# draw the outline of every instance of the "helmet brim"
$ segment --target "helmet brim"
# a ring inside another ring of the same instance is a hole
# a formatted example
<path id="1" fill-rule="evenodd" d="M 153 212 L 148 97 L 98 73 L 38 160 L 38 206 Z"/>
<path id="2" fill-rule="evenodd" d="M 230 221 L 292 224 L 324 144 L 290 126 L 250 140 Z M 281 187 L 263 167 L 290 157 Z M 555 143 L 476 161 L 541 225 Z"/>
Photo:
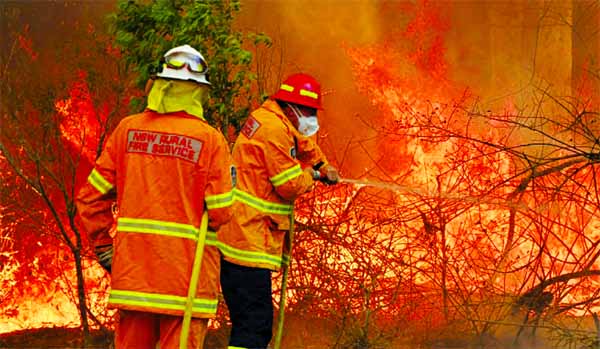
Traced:
<path id="1" fill-rule="evenodd" d="M 162 72 L 155 75 L 159 78 L 171 79 L 196 82 L 197 83 L 211 86 L 211 83 L 206 79 L 206 75 L 202 74 L 193 74 L 183 69 L 177 70 L 165 68 Z"/>

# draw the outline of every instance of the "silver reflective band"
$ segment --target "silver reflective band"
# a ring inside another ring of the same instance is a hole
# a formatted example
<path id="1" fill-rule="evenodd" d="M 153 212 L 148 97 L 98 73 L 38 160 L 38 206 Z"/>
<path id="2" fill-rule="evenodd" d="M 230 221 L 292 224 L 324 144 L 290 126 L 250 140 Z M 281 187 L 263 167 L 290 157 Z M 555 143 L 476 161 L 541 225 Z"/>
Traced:
<path id="1" fill-rule="evenodd" d="M 159 308 L 160 309 L 180 310 L 184 311 L 185 307 L 186 298 L 178 296 L 141 292 L 120 290 L 110 290 L 109 303 L 135 306 Z M 217 299 L 201 299 L 197 298 L 193 300 L 193 311 L 200 313 L 215 313 L 217 308 Z"/>
<path id="2" fill-rule="evenodd" d="M 303 171 L 302 170 L 299 164 L 295 165 L 288 169 L 283 171 L 280 173 L 270 178 L 270 180 L 274 186 L 279 186 L 301 175 Z"/>
<path id="3" fill-rule="evenodd" d="M 233 191 L 215 195 L 206 196 L 205 201 L 208 209 L 213 209 L 226 207 L 232 205 L 234 198 Z"/>
<path id="4" fill-rule="evenodd" d="M 263 252 L 249 251 L 240 250 L 225 244 L 223 242 L 217 241 L 217 246 L 224 255 L 237 260 L 249 262 L 254 263 L 264 264 L 268 264 L 278 268 L 280 267 L 283 258 L 276 256 L 267 254 Z"/>
<path id="5" fill-rule="evenodd" d="M 191 225 L 147 219 L 142 219 L 123 217 L 117 218 L 117 230 L 127 232 L 147 233 L 163 235 L 186 238 L 197 240 L 199 233 L 199 229 Z"/>
<path id="6" fill-rule="evenodd" d="M 238 189 L 234 189 L 234 197 L 236 201 L 239 201 L 252 207 L 260 211 L 265 213 L 280 214 L 289 214 L 292 212 L 293 206 L 284 204 L 273 203 L 259 198 Z"/>

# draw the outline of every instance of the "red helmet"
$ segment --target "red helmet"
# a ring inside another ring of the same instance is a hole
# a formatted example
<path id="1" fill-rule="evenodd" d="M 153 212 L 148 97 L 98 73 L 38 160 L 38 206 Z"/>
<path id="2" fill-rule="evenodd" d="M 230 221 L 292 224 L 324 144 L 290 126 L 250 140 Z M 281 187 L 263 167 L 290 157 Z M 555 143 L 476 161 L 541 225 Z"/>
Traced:
<path id="1" fill-rule="evenodd" d="M 298 73 L 290 76 L 281 84 L 279 90 L 271 96 L 271 98 L 304 106 L 317 109 L 322 109 L 321 98 L 321 90 L 320 85 L 316 79 L 309 75 L 300 73 Z"/>

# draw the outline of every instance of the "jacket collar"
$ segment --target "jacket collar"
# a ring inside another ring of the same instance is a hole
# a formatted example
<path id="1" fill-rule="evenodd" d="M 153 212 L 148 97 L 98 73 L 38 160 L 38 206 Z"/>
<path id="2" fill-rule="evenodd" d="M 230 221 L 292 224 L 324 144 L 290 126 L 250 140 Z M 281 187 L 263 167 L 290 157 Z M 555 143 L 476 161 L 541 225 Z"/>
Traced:
<path id="1" fill-rule="evenodd" d="M 288 130 L 291 133 L 295 136 L 298 136 L 298 132 L 292 123 L 285 114 L 279 105 L 275 100 L 268 98 L 261 106 L 261 107 L 273 113 L 281 120 Z"/>
<path id="2" fill-rule="evenodd" d="M 195 118 L 200 120 L 206 123 L 208 123 L 204 117 L 200 117 L 196 115 L 191 114 L 185 111 L 177 111 L 165 113 L 160 113 L 154 110 L 147 108 L 145 108 L 144 112 L 146 113 L 150 113 L 154 114 L 158 116 L 173 116 L 185 118 Z"/>

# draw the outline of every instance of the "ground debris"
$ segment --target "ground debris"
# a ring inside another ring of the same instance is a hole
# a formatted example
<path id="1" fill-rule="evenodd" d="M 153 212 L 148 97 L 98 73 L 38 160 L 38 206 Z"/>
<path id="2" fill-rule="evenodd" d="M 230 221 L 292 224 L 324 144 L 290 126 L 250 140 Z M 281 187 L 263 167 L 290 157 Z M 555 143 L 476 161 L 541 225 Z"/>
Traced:
<path id="1" fill-rule="evenodd" d="M 31 329 L 8 333 L 0 334 L 0 349 L 11 348 L 28 349 L 47 348 L 76 349 L 83 348 L 83 338 L 81 329 L 77 328 L 64 328 L 57 327 L 53 328 L 47 328 Z M 91 336 L 91 343 L 84 348 L 89 349 L 106 349 L 112 347 L 112 332 L 92 331 Z"/>

